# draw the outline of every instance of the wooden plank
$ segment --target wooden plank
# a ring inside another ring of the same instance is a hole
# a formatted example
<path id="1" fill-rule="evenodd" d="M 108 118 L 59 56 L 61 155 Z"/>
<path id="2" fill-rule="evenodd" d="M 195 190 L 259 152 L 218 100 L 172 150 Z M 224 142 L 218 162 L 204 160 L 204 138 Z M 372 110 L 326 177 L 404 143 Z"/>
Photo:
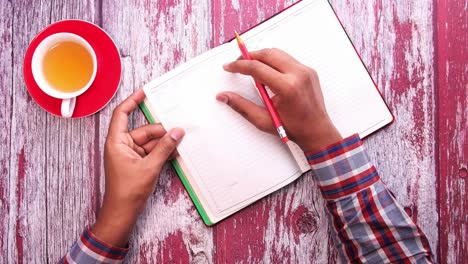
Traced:
<path id="1" fill-rule="evenodd" d="M 434 40 L 433 15 L 434 9 L 431 1 L 336 1 L 332 2 L 365 64 L 376 81 L 385 99 L 395 116 L 395 123 L 367 139 L 365 143 L 371 157 L 380 173 L 382 178 L 393 192 L 398 200 L 426 234 L 435 253 L 438 245 L 438 222 L 435 167 L 436 161 L 435 138 L 436 114 L 434 94 Z"/>
<path id="2" fill-rule="evenodd" d="M 396 117 L 395 124 L 371 137 L 365 143 L 383 178 L 394 192 L 399 200 L 428 235 L 432 248 L 436 248 L 438 235 L 435 180 L 434 139 L 435 122 L 433 50 L 432 3 L 426 1 L 406 2 L 354 1 L 330 1 L 363 58 L 364 62 L 377 82 Z M 329 240 L 328 234 L 320 230 L 312 235 L 306 235 L 307 241 L 299 242 L 289 239 L 297 228 L 298 223 L 284 221 L 301 208 L 316 214 L 312 219 L 324 219 L 321 202 L 315 188 L 305 176 L 304 182 L 298 181 L 294 187 L 290 186 L 220 224 L 216 230 L 217 245 L 240 241 L 228 254 L 223 250 L 217 250 L 216 259 L 220 261 L 242 259 L 271 261 L 299 259 L 303 256 L 313 262 L 321 262 L 328 252 L 314 248 L 315 243 Z M 275 1 L 261 1 L 257 4 L 234 1 L 213 1 L 214 24 L 222 24 L 219 28 L 214 28 L 214 43 L 221 43 L 228 38 L 235 26 L 243 30 L 262 19 L 261 15 L 282 4 Z M 327 255 L 331 263 L 336 261 L 334 253 Z M 236 21 L 249 21 L 247 26 Z M 285 208 L 283 204 L 292 205 L 291 209 Z M 225 240 L 228 234 L 231 238 L 228 243 Z M 321 227 L 325 225 L 319 221 L 315 221 Z M 312 210 L 314 206 L 321 209 L 316 211 Z M 306 195 L 297 197 L 297 193 Z M 257 11 L 244 12 L 252 9 Z"/>
<path id="3" fill-rule="evenodd" d="M 311 174 L 306 174 L 295 183 L 245 209 L 220 223 L 214 229 L 214 236 L 216 247 L 215 262 L 224 263 L 232 263 L 238 261 L 253 263 L 289 262 L 294 263 L 315 263 L 336 262 L 336 255 L 328 243 L 330 231 L 324 208 L 324 202 Z M 244 31 L 275 14 L 292 3 L 283 1 L 270 0 L 266 1 L 218 1 L 213 2 L 213 43 L 217 45 L 233 37 L 234 30 Z"/>
<path id="4" fill-rule="evenodd" d="M 13 63 L 13 106 L 10 140 L 11 145 L 10 174 L 10 206 L 7 262 L 11 263 L 56 261 L 67 251 L 83 230 L 85 224 L 94 222 L 94 167 L 92 166 L 95 155 L 100 156 L 94 149 L 94 116 L 78 120 L 68 120 L 52 116 L 41 109 L 30 97 L 24 85 L 22 71 L 23 57 L 30 41 L 41 29 L 53 22 L 67 18 L 80 18 L 93 21 L 95 7 L 93 1 L 56 1 L 52 2 L 22 1 L 13 1 L 13 40 L 14 44 Z"/>
<path id="5" fill-rule="evenodd" d="M 468 170 L 468 98 L 468 4 L 467 0 L 449 1 L 435 1 L 437 8 L 437 22 L 438 32 L 437 36 L 438 80 L 438 109 L 439 132 L 438 136 L 439 160 L 439 170 L 440 180 L 439 184 L 440 236 L 439 245 L 440 263 L 464 263 L 468 257 L 468 200 Z"/>
<path id="6" fill-rule="evenodd" d="M 210 14 L 210 5 L 208 1 L 172 1 L 168 0 L 158 1 L 133 1 L 103 2 L 103 27 L 114 39 L 121 52 L 123 71 L 120 89 L 112 102 L 100 113 L 99 137 L 99 146 L 103 146 L 111 114 L 113 108 L 134 90 L 179 64 L 209 49 L 211 37 L 211 26 L 209 18 Z M 192 262 L 206 263 L 211 262 L 214 250 L 211 228 L 206 227 L 201 220 L 185 190 L 172 167 L 166 166 L 162 173 L 154 195 L 149 199 L 146 210 L 141 217 L 138 223 L 130 242 L 132 246 L 127 259 L 129 263 L 179 262 L 183 263 Z M 139 111 L 133 115 L 130 127 L 136 127 L 146 123 L 143 114 Z"/>
<path id="7" fill-rule="evenodd" d="M 0 47 L 2 47 L 0 50 L 0 106 L 0 126 L 3 130 L 0 134 L 0 213 L 0 251 L 5 253 L 0 254 L 0 263 L 7 263 L 8 247 L 9 214 L 10 208 L 9 200 L 10 192 L 9 179 L 10 175 L 9 171 L 10 165 L 10 132 L 11 128 L 12 94 L 13 81 L 11 77 L 13 70 L 12 54 L 13 46 L 12 38 L 13 28 L 13 7 L 11 1 L 0 5 Z"/>

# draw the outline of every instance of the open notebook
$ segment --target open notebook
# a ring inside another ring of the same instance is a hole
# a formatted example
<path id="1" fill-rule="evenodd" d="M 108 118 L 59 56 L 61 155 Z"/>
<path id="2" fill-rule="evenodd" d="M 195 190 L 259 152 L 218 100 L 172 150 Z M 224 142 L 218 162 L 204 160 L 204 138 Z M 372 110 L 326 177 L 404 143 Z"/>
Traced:
<path id="1" fill-rule="evenodd" d="M 251 79 L 245 76 L 223 72 L 222 64 L 235 60 L 241 54 L 234 40 L 206 52 L 147 84 L 144 88 L 147 97 L 142 108 L 150 122 L 161 122 L 167 130 L 176 127 L 183 127 L 187 134 L 177 149 L 181 156 L 172 162 L 206 224 L 210 225 L 219 221 L 265 196 L 296 180 L 303 173 L 288 150 L 278 137 L 261 132 L 224 104 L 217 102 L 215 97 L 218 92 L 229 90 L 236 92 L 260 105 L 262 102 Z M 304 0 L 242 35 L 247 47 L 251 50 L 269 47 L 281 48 L 303 63 L 317 70 L 320 78 L 327 109 L 335 125 L 344 137 L 357 133 L 364 137 L 391 122 L 393 118 L 328 2 L 324 0 Z"/>

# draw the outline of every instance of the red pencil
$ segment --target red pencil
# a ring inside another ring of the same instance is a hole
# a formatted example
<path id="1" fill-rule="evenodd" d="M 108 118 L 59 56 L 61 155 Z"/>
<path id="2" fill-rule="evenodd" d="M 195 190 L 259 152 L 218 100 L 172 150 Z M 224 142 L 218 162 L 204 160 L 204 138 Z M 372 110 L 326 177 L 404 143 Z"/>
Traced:
<path id="1" fill-rule="evenodd" d="M 284 143 L 287 143 L 289 140 L 282 123 L 280 119 L 276 109 L 273 104 L 263 84 L 255 80 L 256 86 L 267 110 L 268 111 L 276 129 L 280 137 Z M 250 55 L 245 45 L 245 44 L 236 31 L 235 33 L 238 44 L 242 54 L 243 58 L 247 60 L 251 60 Z"/>
<path id="2" fill-rule="evenodd" d="M 281 139 L 287 146 L 300 169 L 302 173 L 311 169 L 306 158 L 303 152 L 298 145 L 289 139 L 283 126 L 276 109 L 273 104 L 263 84 L 255 80 L 254 81 L 259 93 L 270 116 L 274 124 Z M 235 32 L 237 41 L 243 57 L 247 60 L 252 60 L 243 40 L 242 40 L 237 32 Z"/>

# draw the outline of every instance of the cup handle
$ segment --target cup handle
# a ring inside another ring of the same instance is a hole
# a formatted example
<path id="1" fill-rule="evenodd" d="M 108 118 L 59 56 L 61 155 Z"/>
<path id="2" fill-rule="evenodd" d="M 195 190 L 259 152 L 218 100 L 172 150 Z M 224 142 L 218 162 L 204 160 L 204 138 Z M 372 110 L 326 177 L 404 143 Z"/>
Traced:
<path id="1" fill-rule="evenodd" d="M 74 97 L 75 98 L 64 99 L 62 100 L 61 109 L 61 113 L 62 117 L 69 118 L 73 115 L 73 113 L 75 106 L 76 102 L 76 98 Z"/>

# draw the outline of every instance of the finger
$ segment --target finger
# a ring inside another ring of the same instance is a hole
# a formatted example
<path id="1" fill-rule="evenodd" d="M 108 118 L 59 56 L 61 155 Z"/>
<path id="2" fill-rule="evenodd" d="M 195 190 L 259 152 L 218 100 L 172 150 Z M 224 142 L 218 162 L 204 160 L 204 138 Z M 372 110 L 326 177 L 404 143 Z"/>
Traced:
<path id="1" fill-rule="evenodd" d="M 159 139 L 155 139 L 148 142 L 142 146 L 141 146 L 144 150 L 146 153 L 150 153 L 157 145 L 159 141 Z M 176 151 L 178 150 L 176 150 L 171 154 L 170 159 L 172 159 L 178 156 L 180 154 Z"/>
<path id="2" fill-rule="evenodd" d="M 137 108 L 140 103 L 144 100 L 145 96 L 143 89 L 139 89 L 136 91 L 126 99 L 114 109 L 111 120 L 109 128 L 109 135 L 114 136 L 119 133 L 124 133 L 128 131 L 128 116 Z"/>
<path id="3" fill-rule="evenodd" d="M 155 139 L 151 140 L 143 145 L 141 147 L 147 152 L 145 153 L 150 153 L 157 145 L 160 139 L 158 138 L 159 139 Z"/>
<path id="4" fill-rule="evenodd" d="M 159 170 L 161 169 L 164 164 L 175 150 L 178 144 L 182 139 L 185 133 L 182 129 L 178 128 L 174 128 L 161 138 L 158 143 L 151 152 L 147 155 L 145 159 Z"/>
<path id="5" fill-rule="evenodd" d="M 288 85 L 285 78 L 286 76 L 269 66 L 257 60 L 238 60 L 224 65 L 224 70 L 234 73 L 239 73 L 245 75 L 250 75 L 256 80 L 266 85 L 276 94 L 282 94 L 282 92 Z"/>
<path id="6" fill-rule="evenodd" d="M 295 72 L 295 70 L 301 66 L 300 62 L 290 55 L 282 50 L 275 48 L 267 48 L 269 49 L 264 49 L 256 51 L 250 52 L 251 58 L 262 62 L 270 66 L 278 71 L 282 73 L 286 73 Z"/>
<path id="7" fill-rule="evenodd" d="M 261 107 L 237 94 L 230 92 L 224 92 L 217 95 L 216 99 L 221 102 L 228 104 L 231 108 L 237 112 L 256 127 L 261 130 L 265 132 L 271 133 L 275 133 L 274 125 L 269 114 L 265 108 Z"/>
<path id="8" fill-rule="evenodd" d="M 165 130 L 161 124 L 148 124 L 130 131 L 130 135 L 136 144 L 141 146 L 154 139 L 156 139 L 160 138 L 166 134 Z"/>
<path id="9" fill-rule="evenodd" d="M 147 153 L 144 148 L 135 144 L 133 144 L 133 147 L 132 147 L 135 152 L 141 157 L 144 158 L 147 154 Z"/>

